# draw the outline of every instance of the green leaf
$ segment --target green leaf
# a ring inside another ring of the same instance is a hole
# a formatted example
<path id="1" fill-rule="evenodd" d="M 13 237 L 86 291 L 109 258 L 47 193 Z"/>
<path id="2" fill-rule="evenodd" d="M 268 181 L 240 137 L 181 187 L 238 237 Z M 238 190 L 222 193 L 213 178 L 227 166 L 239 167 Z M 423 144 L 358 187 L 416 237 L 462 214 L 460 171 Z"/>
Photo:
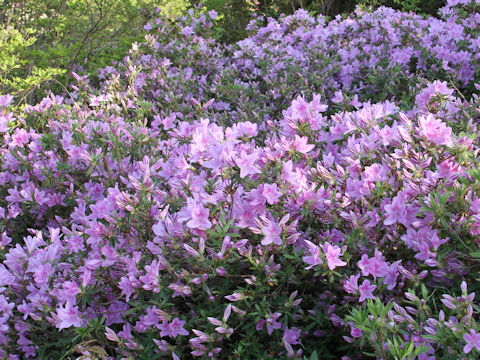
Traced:
<path id="1" fill-rule="evenodd" d="M 404 351 L 403 356 L 406 357 L 407 357 L 412 354 L 412 353 L 414 349 L 414 342 L 410 342 L 408 348 Z"/>

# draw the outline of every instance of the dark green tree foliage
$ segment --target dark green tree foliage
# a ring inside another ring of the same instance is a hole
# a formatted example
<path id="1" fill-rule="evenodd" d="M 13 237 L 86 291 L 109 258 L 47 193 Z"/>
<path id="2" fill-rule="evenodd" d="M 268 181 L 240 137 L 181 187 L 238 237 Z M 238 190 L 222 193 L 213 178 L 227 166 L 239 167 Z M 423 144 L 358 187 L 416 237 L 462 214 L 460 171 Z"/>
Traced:
<path id="1" fill-rule="evenodd" d="M 96 69 L 110 65 L 113 60 L 120 60 L 132 43 L 143 38 L 143 25 L 153 15 L 155 2 L 146 0 L 37 0 L 0 0 L 0 93 L 13 93 L 21 103 L 28 97 L 30 103 L 41 96 L 40 87 L 50 89 L 63 83 L 68 85 L 70 70 L 84 71 L 95 75 Z M 59 82 L 53 81 L 56 76 Z"/>

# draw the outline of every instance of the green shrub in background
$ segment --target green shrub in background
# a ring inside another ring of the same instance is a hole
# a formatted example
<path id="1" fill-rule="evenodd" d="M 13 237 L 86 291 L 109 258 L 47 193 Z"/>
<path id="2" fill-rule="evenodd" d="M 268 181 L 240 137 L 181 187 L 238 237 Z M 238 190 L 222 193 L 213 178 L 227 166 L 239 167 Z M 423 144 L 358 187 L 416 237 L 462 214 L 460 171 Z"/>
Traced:
<path id="1" fill-rule="evenodd" d="M 65 70 L 59 68 L 46 65 L 42 67 L 35 67 L 28 55 L 28 50 L 35 42 L 35 38 L 25 36 L 13 27 L 8 27 L 0 28 L 0 94 L 11 94 L 17 97 L 17 102 L 22 103 L 31 94 L 46 82 L 50 81 L 57 76 L 65 73 Z"/>
<path id="2" fill-rule="evenodd" d="M 84 71 L 90 74 L 96 73 L 96 69 L 109 65 L 114 60 L 120 60 L 133 43 L 142 39 L 144 35 L 143 25 L 153 16 L 156 5 L 161 5 L 162 1 L 141 0 L 25 0 L 0 0 L 0 74 L 2 81 L 0 88 L 0 93 L 11 93 L 15 95 L 17 103 L 34 101 L 44 94 L 39 89 L 50 89 L 60 84 L 51 80 L 60 75 L 59 82 L 67 85 L 69 81 L 70 70 Z"/>
<path id="3" fill-rule="evenodd" d="M 406 12 L 410 11 L 414 12 L 418 14 L 436 16 L 438 15 L 438 10 L 446 4 L 446 0 L 362 0 L 358 1 L 359 5 L 364 5 L 376 7 L 381 6 L 386 6 L 401 10 Z"/>
<path id="4" fill-rule="evenodd" d="M 69 84 L 71 71 L 86 72 L 94 82 L 97 70 L 121 59 L 134 42 L 142 40 L 145 33 L 142 26 L 153 17 L 157 7 L 172 20 L 189 9 L 203 4 L 205 11 L 214 10 L 218 12 L 216 32 L 219 39 L 230 44 L 246 37 L 245 27 L 255 16 L 272 17 L 277 18 L 281 13 L 289 14 L 300 8 L 304 8 L 315 14 L 322 14 L 332 17 L 352 11 L 357 5 L 376 7 L 383 5 L 424 14 L 435 14 L 445 1 L 439 0 L 205 0 L 26 0 L 0 0 L 0 94 L 10 93 L 15 95 L 17 104 L 34 103 L 49 90 L 60 91 Z"/>
<path id="5" fill-rule="evenodd" d="M 216 10 L 219 14 L 217 25 L 221 40 L 230 43 L 234 42 L 246 37 L 245 27 L 253 17 L 253 13 L 266 18 L 271 17 L 277 18 L 281 14 L 292 14 L 297 8 L 303 8 L 314 14 L 322 14 L 332 18 L 339 14 L 345 14 L 353 11 L 358 6 L 369 7 L 376 8 L 380 6 L 385 6 L 390 7 L 404 11 L 412 11 L 424 15 L 431 15 L 436 16 L 438 11 L 446 2 L 445 0 L 189 0 L 189 6 L 194 7 L 203 4 L 207 10 Z"/>

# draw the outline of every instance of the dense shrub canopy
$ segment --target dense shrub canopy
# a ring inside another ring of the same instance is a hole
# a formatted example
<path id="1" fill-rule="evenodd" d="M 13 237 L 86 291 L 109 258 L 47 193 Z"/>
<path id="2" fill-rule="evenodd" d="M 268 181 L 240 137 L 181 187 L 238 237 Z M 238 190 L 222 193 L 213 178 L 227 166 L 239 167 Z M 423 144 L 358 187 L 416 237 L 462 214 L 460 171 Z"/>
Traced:
<path id="1" fill-rule="evenodd" d="M 327 22 L 323 16 L 314 18 L 302 10 L 276 20 L 259 18 L 248 25 L 249 37 L 229 46 L 215 40 L 216 12 L 191 13 L 173 25 L 161 17 L 147 24 L 145 41 L 134 44 L 123 61 L 99 70 L 100 86 L 92 86 L 87 77 L 75 74 L 75 83 L 62 95 L 53 94 L 19 112 L 12 112 L 13 96 L 0 95 L 0 356 L 6 359 L 38 358 L 43 359 L 284 359 L 362 359 L 368 355 L 383 359 L 477 359 L 480 353 L 480 327 L 477 296 L 480 253 L 480 172 L 478 168 L 480 100 L 479 96 L 480 2 L 451 0 L 441 11 L 442 19 L 428 18 L 383 7 L 372 12 L 360 11 Z"/>
<path id="2" fill-rule="evenodd" d="M 15 96 L 15 104 L 22 104 L 37 101 L 45 95 L 45 89 L 63 90 L 71 77 L 69 72 L 73 70 L 94 74 L 98 68 L 110 65 L 112 60 L 121 60 L 133 42 L 143 39 L 143 26 L 155 13 L 153 0 L 46 0 L 42 1 L 32 0 L 0 0 L 0 93 L 9 93 Z"/>

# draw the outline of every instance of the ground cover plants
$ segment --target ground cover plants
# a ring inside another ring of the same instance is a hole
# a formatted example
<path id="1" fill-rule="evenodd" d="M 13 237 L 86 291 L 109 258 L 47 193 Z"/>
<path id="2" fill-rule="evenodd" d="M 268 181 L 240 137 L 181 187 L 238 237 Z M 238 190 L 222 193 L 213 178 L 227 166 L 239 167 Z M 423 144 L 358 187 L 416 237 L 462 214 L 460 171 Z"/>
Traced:
<path id="1" fill-rule="evenodd" d="M 314 18 L 302 10 L 278 20 L 259 18 L 249 24 L 250 37 L 228 46 L 214 40 L 216 12 L 188 14 L 173 25 L 161 17 L 145 25 L 146 39 L 134 45 L 122 61 L 98 71 L 101 84 L 94 87 L 86 76 L 74 74 L 75 82 L 63 94 L 52 94 L 19 112 L 9 94 L 0 95 L 0 357 L 7 359 L 351 359 L 478 359 L 480 355 L 479 288 L 480 244 L 479 93 L 480 2 L 454 0 L 441 9 L 441 19 L 427 18 L 382 7 L 372 12 L 361 11 L 329 21 L 322 16 Z"/>

